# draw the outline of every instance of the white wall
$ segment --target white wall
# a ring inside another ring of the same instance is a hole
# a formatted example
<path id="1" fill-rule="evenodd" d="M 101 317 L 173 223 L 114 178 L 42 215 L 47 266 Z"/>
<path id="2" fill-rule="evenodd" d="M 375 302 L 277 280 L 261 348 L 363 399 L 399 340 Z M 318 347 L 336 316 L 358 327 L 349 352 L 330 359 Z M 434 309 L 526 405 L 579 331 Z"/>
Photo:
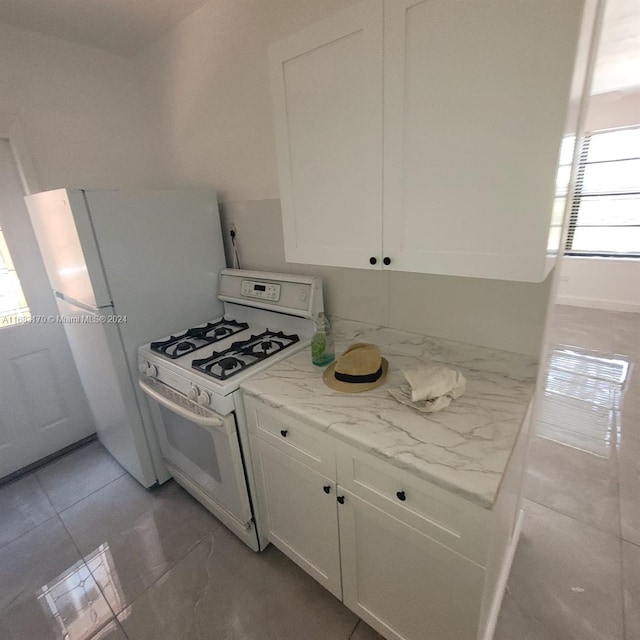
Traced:
<path id="1" fill-rule="evenodd" d="M 560 278 L 557 303 L 613 310 L 640 312 L 640 260 L 628 260 L 608 258 L 583 258 L 567 256 L 560 260 Z M 640 92 L 630 93 L 617 92 L 591 96 L 585 127 L 587 131 L 640 124 Z"/>
<path id="2" fill-rule="evenodd" d="M 561 261 L 557 303 L 561 304 L 630 312 L 640 312 L 640 264 L 638 260 L 629 260 L 610 258 L 590 258 L 566 257 Z"/>
<path id="3" fill-rule="evenodd" d="M 0 24 L 0 114 L 15 116 L 21 124 L 41 189 L 68 187 L 95 187 L 110 188 L 157 184 L 161 182 L 147 120 L 144 116 L 135 67 L 130 60 L 55 38 Z"/>
<path id="4" fill-rule="evenodd" d="M 166 171 L 177 186 L 215 186 L 223 200 L 248 200 L 279 197 L 267 60 L 267 44 L 323 18 L 354 2 L 348 0 L 212 0 L 187 18 L 138 57 L 140 80 L 146 99 L 146 110 L 160 128 L 162 144 L 160 155 L 166 164 Z"/>

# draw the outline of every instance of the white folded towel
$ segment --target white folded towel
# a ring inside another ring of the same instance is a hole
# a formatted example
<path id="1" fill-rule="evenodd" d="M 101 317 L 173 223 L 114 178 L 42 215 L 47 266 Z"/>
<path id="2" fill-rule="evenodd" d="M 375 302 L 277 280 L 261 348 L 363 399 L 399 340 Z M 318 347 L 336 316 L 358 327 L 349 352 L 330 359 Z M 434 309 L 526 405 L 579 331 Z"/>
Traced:
<path id="1" fill-rule="evenodd" d="M 403 372 L 408 384 L 395 389 L 390 389 L 389 393 L 397 400 L 422 412 L 429 413 L 436 412 L 448 406 L 452 400 L 461 396 L 465 389 L 466 379 L 459 371 L 440 365 L 435 366 L 425 365 L 419 365 L 403 370 Z"/>

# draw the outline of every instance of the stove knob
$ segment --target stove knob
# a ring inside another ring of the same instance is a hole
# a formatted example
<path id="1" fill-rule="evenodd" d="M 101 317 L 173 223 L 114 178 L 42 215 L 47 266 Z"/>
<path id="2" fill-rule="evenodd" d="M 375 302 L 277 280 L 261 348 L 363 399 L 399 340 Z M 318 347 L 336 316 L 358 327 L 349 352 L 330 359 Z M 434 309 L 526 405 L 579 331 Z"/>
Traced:
<path id="1" fill-rule="evenodd" d="M 139 370 L 140 374 L 145 374 L 149 365 L 150 364 L 145 361 L 140 361 L 139 364 Z"/>
<path id="2" fill-rule="evenodd" d="M 200 393 L 197 387 L 193 385 L 192 385 L 187 394 L 188 399 L 192 400 L 196 400 L 198 397 Z"/>
<path id="3" fill-rule="evenodd" d="M 146 371 L 145 372 L 147 377 L 153 378 L 157 376 L 158 371 L 156 366 L 151 364 L 147 363 Z"/>
<path id="4" fill-rule="evenodd" d="M 199 395 L 197 401 L 199 405 L 203 406 L 207 406 L 210 404 L 211 398 L 209 393 L 205 391 L 201 391 Z"/>

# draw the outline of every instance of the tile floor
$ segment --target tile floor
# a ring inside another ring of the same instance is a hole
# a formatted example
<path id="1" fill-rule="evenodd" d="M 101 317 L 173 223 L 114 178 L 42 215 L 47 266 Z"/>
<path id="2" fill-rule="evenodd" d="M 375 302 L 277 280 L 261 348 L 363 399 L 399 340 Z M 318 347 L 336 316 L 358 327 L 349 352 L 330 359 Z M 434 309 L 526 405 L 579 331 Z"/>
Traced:
<path id="1" fill-rule="evenodd" d="M 173 482 L 148 492 L 131 479 L 96 441 L 19 480 L 0 487 L 0 639 L 5 640 L 198 640 L 380 640 L 379 636 L 273 547 L 255 555 Z M 494 640 L 640 640 L 640 378 L 635 369 L 640 360 L 640 315 L 558 307 L 552 335 L 550 368 L 536 432 L 531 441 L 530 464 L 525 488 L 527 515 Z"/>
<path id="2" fill-rule="evenodd" d="M 640 640 L 640 371 L 640 314 L 618 313 L 558 305 L 550 334 L 550 357 L 545 390 L 538 407 L 538 421 L 530 445 L 525 489 L 526 519 L 512 569 L 494 640 Z"/>

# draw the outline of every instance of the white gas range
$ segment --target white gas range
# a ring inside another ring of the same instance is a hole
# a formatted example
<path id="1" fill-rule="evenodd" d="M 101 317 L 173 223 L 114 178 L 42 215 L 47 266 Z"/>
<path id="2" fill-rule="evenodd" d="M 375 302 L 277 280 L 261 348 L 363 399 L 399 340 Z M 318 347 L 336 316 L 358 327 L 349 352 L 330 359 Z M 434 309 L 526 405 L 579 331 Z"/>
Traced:
<path id="1" fill-rule="evenodd" d="M 240 385 L 249 376 L 309 345 L 314 329 L 314 319 L 323 308 L 322 286 L 320 278 L 242 270 L 226 269 L 220 272 L 218 298 L 224 302 L 224 317 L 181 331 L 139 348 L 139 384 L 150 400 L 151 409 L 164 460 L 176 480 L 254 550 L 260 550 L 261 546 L 251 503 L 252 483 L 250 453 Z"/>

